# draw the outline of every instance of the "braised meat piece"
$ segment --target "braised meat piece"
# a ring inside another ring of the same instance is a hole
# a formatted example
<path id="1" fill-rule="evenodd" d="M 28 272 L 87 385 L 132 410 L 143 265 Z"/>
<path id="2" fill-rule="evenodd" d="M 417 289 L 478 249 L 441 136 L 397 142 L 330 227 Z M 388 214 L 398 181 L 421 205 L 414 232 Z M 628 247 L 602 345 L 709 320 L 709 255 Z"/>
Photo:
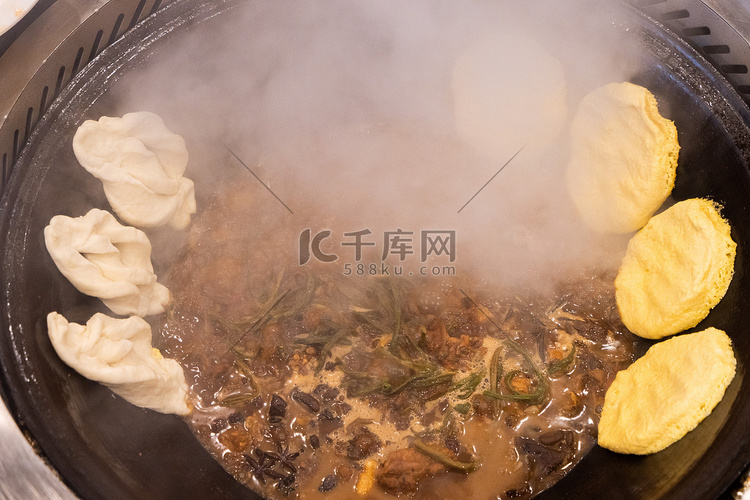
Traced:
<path id="1" fill-rule="evenodd" d="M 443 465 L 412 448 L 404 448 L 390 453 L 376 475 L 376 481 L 387 492 L 395 495 L 410 494 L 417 492 L 419 481 L 427 477 L 436 475 L 447 470 Z"/>
<path id="2" fill-rule="evenodd" d="M 425 351 L 444 367 L 454 369 L 460 366 L 462 361 L 471 359 L 475 352 L 482 344 L 482 339 L 463 334 L 458 337 L 454 337 L 449 334 L 445 324 L 442 320 L 436 319 L 424 330 L 424 347 Z"/>
<path id="3" fill-rule="evenodd" d="M 357 426 L 353 431 L 353 437 L 348 441 L 347 452 L 348 458 L 355 461 L 364 459 L 379 451 L 382 445 L 380 438 L 365 426 Z"/>

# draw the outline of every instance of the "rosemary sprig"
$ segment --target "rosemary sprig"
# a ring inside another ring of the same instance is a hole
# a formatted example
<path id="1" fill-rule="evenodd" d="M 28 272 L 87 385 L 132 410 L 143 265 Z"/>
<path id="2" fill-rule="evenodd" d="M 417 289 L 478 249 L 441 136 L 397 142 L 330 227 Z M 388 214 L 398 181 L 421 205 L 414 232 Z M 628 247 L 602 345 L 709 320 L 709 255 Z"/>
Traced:
<path id="1" fill-rule="evenodd" d="M 367 324 L 371 326 L 385 335 L 392 335 L 392 329 L 379 321 L 373 318 L 370 313 L 374 311 L 368 311 L 354 310 L 353 312 L 354 316 L 358 318 Z"/>
<path id="2" fill-rule="evenodd" d="M 449 406 L 445 413 L 439 429 L 439 433 L 445 438 L 455 438 L 458 433 L 454 412 L 455 412 L 454 408 Z"/>
<path id="3" fill-rule="evenodd" d="M 356 330 L 345 328 L 339 328 L 320 349 L 318 355 L 318 363 L 315 370 L 315 375 L 319 374 L 322 370 L 328 357 L 331 355 L 333 347 L 340 343 L 349 335 L 356 334 Z"/>
<path id="4" fill-rule="evenodd" d="M 276 308 L 281 301 L 290 293 L 291 289 L 289 289 L 276 300 L 271 306 L 267 308 L 259 318 L 231 345 L 230 349 L 234 348 L 249 334 L 255 331 L 268 322 L 272 318 L 271 314 L 274 308 Z"/>
<path id="5" fill-rule="evenodd" d="M 490 390 L 486 390 L 482 393 L 488 397 L 498 400 L 514 401 L 525 402 L 529 404 L 538 404 L 542 402 L 547 398 L 549 391 L 549 380 L 537 367 L 529 358 L 527 358 L 535 377 L 537 385 L 534 391 L 529 393 L 523 393 L 518 391 L 511 386 L 510 382 L 521 370 L 513 370 L 504 376 L 504 384 L 511 394 L 504 394 Z M 499 376 L 496 383 L 496 385 L 499 380 Z"/>
<path id="6" fill-rule="evenodd" d="M 379 304 L 379 309 L 374 309 L 356 306 L 351 309 L 355 316 L 371 326 L 385 335 L 391 336 L 388 346 L 390 351 L 394 354 L 398 354 L 397 352 L 401 341 L 402 319 L 402 306 L 398 288 L 390 280 L 376 291 Z M 392 326 L 373 318 L 371 313 L 386 312 L 386 319 L 392 319 Z"/>
<path id="7" fill-rule="evenodd" d="M 538 386 L 535 392 L 529 393 L 500 394 L 487 390 L 483 392 L 485 396 L 499 400 L 514 401 L 525 402 L 529 404 L 538 404 L 544 401 L 547 389 L 546 387 Z"/>
<path id="8" fill-rule="evenodd" d="M 235 321 L 230 321 L 212 311 L 208 313 L 211 320 L 218 323 L 228 330 L 245 330 L 250 327 L 256 329 L 262 326 L 269 321 L 265 321 L 261 324 L 261 320 L 268 315 L 269 311 L 275 307 L 275 303 L 279 301 L 279 291 L 284 274 L 283 272 L 278 274 L 278 278 L 273 281 L 273 286 L 261 294 L 260 299 L 259 312 L 252 315 L 243 317 Z"/>
<path id="9" fill-rule="evenodd" d="M 400 295 L 397 287 L 395 287 L 391 281 L 389 284 L 390 296 L 392 300 L 392 306 L 394 321 L 393 335 L 389 344 L 389 348 L 392 353 L 395 353 L 399 347 L 399 343 L 401 332 L 401 325 L 402 317 Z"/>
<path id="10" fill-rule="evenodd" d="M 428 359 L 406 359 L 405 357 L 396 355 L 382 346 L 378 346 L 373 352 L 374 356 L 379 356 L 405 368 L 413 370 L 419 374 L 429 373 L 433 373 L 439 370 L 439 366 Z"/>
<path id="11" fill-rule="evenodd" d="M 548 374 L 552 376 L 563 373 L 569 366 L 575 358 L 576 350 L 574 344 L 569 353 L 564 358 L 559 360 L 553 361 L 548 365 L 547 370 Z"/>
<path id="12" fill-rule="evenodd" d="M 242 359 L 246 360 L 248 359 L 252 359 L 258 356 L 260 352 L 260 348 L 256 346 L 250 349 L 246 349 L 240 346 L 236 346 L 230 349 L 234 354 Z"/>
<path id="13" fill-rule="evenodd" d="M 525 394 L 521 394 L 516 391 L 512 390 L 513 394 L 501 394 L 492 390 L 493 384 L 491 379 L 491 389 L 484 391 L 483 395 L 496 399 L 502 400 L 523 401 L 533 404 L 541 403 L 547 396 L 549 391 L 549 379 L 545 373 L 538 367 L 536 363 L 527 351 L 518 343 L 508 336 L 506 332 L 495 322 L 491 315 L 486 312 L 467 294 L 462 289 L 461 292 L 506 338 L 504 342 L 525 360 L 526 364 L 530 367 L 537 381 L 537 388 L 533 393 Z M 496 389 L 499 379 L 496 373 L 494 383 Z M 494 364 L 496 368 L 500 362 L 499 355 Z"/>
<path id="14" fill-rule="evenodd" d="M 419 451 L 433 459 L 449 468 L 466 472 L 472 472 L 478 468 L 478 464 L 474 461 L 466 462 L 462 462 L 452 458 L 441 451 L 433 448 L 422 441 L 418 439 L 413 442 L 414 447 Z"/>
<path id="15" fill-rule="evenodd" d="M 250 386 L 252 390 L 252 394 L 255 395 L 259 393 L 260 391 L 259 387 L 254 377 L 250 367 L 247 362 L 242 359 L 238 357 L 235 359 L 235 363 L 242 374 L 244 376 L 248 379 Z"/>
<path id="16" fill-rule="evenodd" d="M 391 396 L 397 394 L 410 387 L 423 390 L 442 384 L 449 384 L 455 375 L 453 372 L 444 372 L 436 365 L 429 361 L 404 359 L 393 354 L 383 346 L 379 346 L 373 352 L 373 357 L 378 357 L 401 370 L 402 375 L 392 378 L 387 377 L 378 379 L 368 372 L 358 372 L 349 370 L 342 366 L 342 370 L 346 376 L 344 382 L 347 386 L 349 397 L 361 397 L 376 393 Z M 453 390 L 449 385 L 445 390 L 431 396 L 431 400 Z"/>
<path id="17" fill-rule="evenodd" d="M 453 373 L 442 373 L 435 375 L 428 373 L 415 374 L 407 377 L 397 382 L 386 379 L 377 380 L 367 373 L 359 372 L 345 372 L 347 376 L 353 379 L 355 383 L 347 383 L 349 389 L 347 394 L 351 397 L 361 397 L 376 393 L 382 394 L 386 396 L 393 396 L 410 387 L 425 389 L 444 383 L 452 381 Z M 431 399 L 441 396 L 450 391 L 447 389 L 434 396 Z"/>
<path id="18" fill-rule="evenodd" d="M 435 375 L 418 378 L 414 381 L 414 386 L 420 388 L 427 388 L 431 387 L 435 385 L 452 382 L 455 375 L 455 372 L 443 372 Z M 445 392 L 448 392 L 452 389 L 449 389 Z"/>
<path id="19" fill-rule="evenodd" d="M 252 401 L 256 398 L 256 394 L 240 393 L 227 396 L 218 400 L 218 404 L 221 406 L 230 407 L 237 407 L 242 406 Z"/>
<path id="20" fill-rule="evenodd" d="M 281 270 L 283 271 L 278 272 L 272 282 L 272 286 L 260 294 L 259 299 L 261 303 L 260 309 L 267 309 L 270 305 L 274 303 L 278 297 L 284 277 L 286 274 L 286 270 Z"/>
<path id="21" fill-rule="evenodd" d="M 471 408 L 471 403 L 466 402 L 468 403 L 464 403 L 458 404 L 453 407 L 455 411 L 461 414 L 466 415 L 467 415 L 469 411 Z"/>
<path id="22" fill-rule="evenodd" d="M 289 297 L 285 302 L 285 307 L 276 309 L 273 313 L 272 318 L 277 321 L 294 317 L 305 309 L 311 302 L 317 287 L 317 281 L 313 273 L 306 270 L 304 273 L 304 283 L 300 286 L 290 289 Z"/>
<path id="23" fill-rule="evenodd" d="M 474 392 L 484 377 L 484 369 L 477 371 L 470 374 L 466 377 L 460 380 L 452 387 L 450 392 L 457 391 L 462 391 L 456 396 L 460 399 L 468 399 Z"/>
<path id="24" fill-rule="evenodd" d="M 489 370 L 489 390 L 499 394 L 501 388 L 500 383 L 503 369 L 500 356 L 503 350 L 502 346 L 495 349 L 491 358 Z M 493 417 L 497 418 L 500 413 L 500 403 L 502 402 L 496 399 L 492 401 Z"/>
<path id="25" fill-rule="evenodd" d="M 280 286 L 286 273 L 278 280 L 272 288 L 273 292 L 268 295 L 272 298 L 265 301 L 261 306 L 261 311 L 257 314 L 243 318 L 233 323 L 227 321 L 215 314 L 211 313 L 211 319 L 218 322 L 225 327 L 233 330 L 244 329 L 242 334 L 229 348 L 234 349 L 248 335 L 263 328 L 268 323 L 294 317 L 310 304 L 317 285 L 314 275 L 308 271 L 305 275 L 305 280 L 304 284 L 295 288 L 288 288 L 283 294 L 279 295 Z M 281 302 L 286 298 L 286 307 L 280 307 Z"/>

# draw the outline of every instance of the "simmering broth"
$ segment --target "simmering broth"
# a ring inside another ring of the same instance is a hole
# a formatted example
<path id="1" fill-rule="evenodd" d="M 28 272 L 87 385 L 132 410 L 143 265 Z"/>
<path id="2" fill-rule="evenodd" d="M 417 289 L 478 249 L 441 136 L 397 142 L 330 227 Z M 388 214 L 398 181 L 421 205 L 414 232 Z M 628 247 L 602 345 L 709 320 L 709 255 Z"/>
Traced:
<path id="1" fill-rule="evenodd" d="M 167 280 L 176 297 L 160 329 L 166 353 L 182 362 L 197 399 L 189 423 L 200 442 L 240 481 L 270 498 L 351 497 L 370 477 L 375 483 L 362 498 L 383 498 L 404 493 L 419 498 L 527 498 L 551 485 L 564 474 L 593 446 L 604 393 L 616 374 L 634 359 L 633 336 L 621 325 L 615 304 L 611 272 L 582 271 L 562 279 L 547 292 L 512 290 L 475 277 L 344 276 L 321 264 L 299 265 L 287 242 L 295 237 L 287 227 L 264 223 L 264 209 L 242 192 L 241 183 L 205 209 L 190 231 L 185 252 Z M 258 223 L 249 231 L 246 220 L 255 213 Z"/>

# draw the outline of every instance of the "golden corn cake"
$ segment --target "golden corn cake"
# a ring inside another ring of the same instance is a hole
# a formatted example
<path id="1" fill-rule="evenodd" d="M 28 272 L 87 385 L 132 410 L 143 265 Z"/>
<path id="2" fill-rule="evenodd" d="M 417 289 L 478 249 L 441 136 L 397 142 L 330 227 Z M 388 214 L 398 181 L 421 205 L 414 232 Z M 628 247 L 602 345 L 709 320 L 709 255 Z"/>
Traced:
<path id="1" fill-rule="evenodd" d="M 615 281 L 616 301 L 623 323 L 634 333 L 644 338 L 655 339 L 666 337 L 697 325 L 725 295 L 733 275 L 736 246 L 730 235 L 731 228 L 719 213 L 719 207 L 711 200 L 694 198 L 680 202 L 654 217 L 630 241 Z"/>
<path id="2" fill-rule="evenodd" d="M 571 124 L 571 154 L 567 170 L 567 184 L 569 193 L 581 216 L 591 229 L 605 233 L 627 233 L 640 229 L 661 206 L 673 189 L 680 147 L 674 123 L 660 115 L 656 99 L 650 91 L 640 86 L 625 82 L 607 84 L 592 91 L 583 98 Z"/>
<path id="3" fill-rule="evenodd" d="M 657 452 L 676 442 L 697 426 L 714 408 L 720 401 L 736 370 L 736 362 L 729 337 L 722 331 L 715 328 L 709 328 L 700 332 L 677 336 L 652 346 L 646 354 L 627 369 L 619 372 L 607 392 L 598 428 L 600 446 L 621 453 L 643 455 Z"/>

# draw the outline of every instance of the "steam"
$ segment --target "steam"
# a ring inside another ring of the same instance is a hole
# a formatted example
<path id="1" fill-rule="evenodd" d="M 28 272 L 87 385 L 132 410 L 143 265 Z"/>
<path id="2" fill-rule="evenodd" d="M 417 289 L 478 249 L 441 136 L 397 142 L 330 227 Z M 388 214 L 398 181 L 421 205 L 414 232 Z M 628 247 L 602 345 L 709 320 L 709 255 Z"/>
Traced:
<path id="1" fill-rule="evenodd" d="M 419 265 L 419 239 L 421 230 L 456 230 L 456 272 L 473 273 L 507 284 L 547 283 L 564 269 L 584 266 L 617 267 L 627 239 L 593 234 L 582 225 L 564 190 L 564 174 L 567 155 L 567 124 L 583 94 L 606 82 L 627 80 L 640 69 L 636 46 L 623 29 L 616 2 L 550 1 L 513 2 L 501 0 L 464 2 L 335 0 L 320 2 L 294 0 L 285 2 L 243 2 L 232 10 L 182 33 L 117 84 L 118 113 L 145 109 L 160 114 L 171 129 L 185 137 L 192 157 L 186 175 L 194 179 L 201 206 L 229 179 L 246 187 L 247 195 L 263 204 L 265 221 L 247 220 L 249 228 L 262 223 L 276 224 L 293 249 L 303 228 L 333 231 L 325 249 L 341 255 L 338 264 L 355 259 L 339 245 L 345 233 L 368 228 L 377 246 L 362 262 L 380 262 L 385 231 L 413 231 L 414 254 L 404 261 L 404 267 Z M 474 124 L 479 140 L 460 128 L 458 95 L 461 91 L 481 113 L 486 110 L 481 92 L 489 92 L 495 111 Z M 457 64 L 471 53 L 476 88 L 464 88 Z M 288 211 L 227 151 L 229 147 L 288 207 Z M 477 144 L 496 136 L 498 142 L 485 148 Z"/>

